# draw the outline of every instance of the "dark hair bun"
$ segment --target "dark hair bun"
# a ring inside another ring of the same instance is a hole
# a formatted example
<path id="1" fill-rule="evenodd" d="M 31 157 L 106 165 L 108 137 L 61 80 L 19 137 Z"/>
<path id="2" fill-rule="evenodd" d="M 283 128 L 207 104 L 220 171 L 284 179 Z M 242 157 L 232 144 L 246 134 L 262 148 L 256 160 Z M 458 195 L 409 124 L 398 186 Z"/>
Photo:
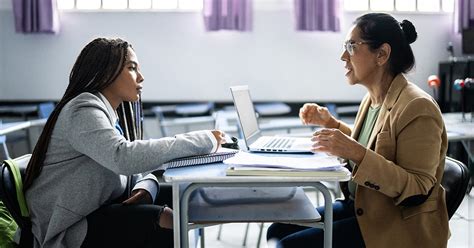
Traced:
<path id="1" fill-rule="evenodd" d="M 417 40 L 417 34 L 416 30 L 414 26 L 411 22 L 407 20 L 403 20 L 400 25 L 405 35 L 405 37 L 408 43 L 410 44 Z"/>

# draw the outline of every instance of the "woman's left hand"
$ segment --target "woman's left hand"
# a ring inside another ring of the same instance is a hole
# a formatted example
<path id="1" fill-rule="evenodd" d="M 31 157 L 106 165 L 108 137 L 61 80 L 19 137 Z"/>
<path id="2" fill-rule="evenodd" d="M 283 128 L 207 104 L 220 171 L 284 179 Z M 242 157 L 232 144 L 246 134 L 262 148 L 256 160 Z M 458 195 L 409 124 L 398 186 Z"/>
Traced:
<path id="1" fill-rule="evenodd" d="M 133 190 L 131 195 L 129 198 L 122 202 L 125 205 L 146 204 L 151 204 L 153 203 L 152 198 L 149 192 L 143 189 L 136 189 L 138 190 Z"/>
<path id="2" fill-rule="evenodd" d="M 315 132 L 312 137 L 311 141 L 313 141 L 312 150 L 314 152 L 325 152 L 331 155 L 337 156 L 346 159 L 350 160 L 357 164 L 361 162 L 365 154 L 366 148 L 349 136 L 343 133 L 338 129 L 329 128 L 325 128 Z"/>

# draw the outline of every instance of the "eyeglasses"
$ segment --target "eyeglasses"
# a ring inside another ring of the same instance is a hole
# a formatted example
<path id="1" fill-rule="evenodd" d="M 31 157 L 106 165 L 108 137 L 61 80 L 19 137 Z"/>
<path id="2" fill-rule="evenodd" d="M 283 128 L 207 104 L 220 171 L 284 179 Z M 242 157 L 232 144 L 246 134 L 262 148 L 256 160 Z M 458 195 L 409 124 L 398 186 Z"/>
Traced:
<path id="1" fill-rule="evenodd" d="M 354 47 L 356 47 L 358 45 L 367 44 L 372 42 L 368 41 L 361 41 L 355 42 L 357 41 L 348 40 L 343 43 L 343 49 L 348 52 L 350 56 L 353 56 L 354 54 Z"/>

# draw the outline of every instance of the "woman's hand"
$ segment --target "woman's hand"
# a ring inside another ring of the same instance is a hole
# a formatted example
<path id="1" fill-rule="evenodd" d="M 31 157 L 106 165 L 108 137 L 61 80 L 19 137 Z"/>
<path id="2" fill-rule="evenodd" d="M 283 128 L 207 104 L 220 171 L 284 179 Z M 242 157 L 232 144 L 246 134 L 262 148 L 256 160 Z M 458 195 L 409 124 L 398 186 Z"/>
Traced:
<path id="1" fill-rule="evenodd" d="M 220 145 L 226 143 L 225 134 L 225 133 L 219 130 L 213 130 L 211 131 L 217 141 L 217 147 L 220 147 Z"/>
<path id="2" fill-rule="evenodd" d="M 322 107 L 317 104 L 313 103 L 306 103 L 301 107 L 299 112 L 299 116 L 301 120 L 304 125 L 312 124 L 315 125 L 319 125 L 328 128 L 339 128 L 339 123 L 330 113 L 326 107 Z"/>
<path id="3" fill-rule="evenodd" d="M 128 205 L 141 204 L 152 204 L 153 202 L 152 198 L 149 192 L 143 189 L 136 189 L 138 190 L 133 190 L 131 195 L 129 198 L 122 202 L 122 204 Z"/>
<path id="4" fill-rule="evenodd" d="M 165 207 L 162 212 L 160 216 L 159 222 L 159 226 L 163 228 L 169 229 L 173 229 L 173 212 L 171 208 L 167 207 Z"/>
<path id="5" fill-rule="evenodd" d="M 343 133 L 337 129 L 329 129 L 325 128 L 317 131 L 313 134 L 311 141 L 313 141 L 312 150 L 314 152 L 325 152 L 329 154 L 353 161 L 354 163 L 359 164 L 362 160 L 366 152 L 366 148 L 349 136 Z"/>

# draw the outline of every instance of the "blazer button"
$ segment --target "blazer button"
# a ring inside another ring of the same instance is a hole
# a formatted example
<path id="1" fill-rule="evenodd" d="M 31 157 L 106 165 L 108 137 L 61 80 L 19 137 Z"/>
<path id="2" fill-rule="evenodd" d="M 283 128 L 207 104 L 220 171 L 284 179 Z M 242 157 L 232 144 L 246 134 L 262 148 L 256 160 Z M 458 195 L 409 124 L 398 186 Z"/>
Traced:
<path id="1" fill-rule="evenodd" d="M 370 188 L 371 183 L 367 181 L 363 184 L 366 186 L 369 186 Z"/>
<path id="2" fill-rule="evenodd" d="M 374 190 L 379 190 L 381 188 L 378 186 L 373 187 L 376 189 Z"/>
<path id="3" fill-rule="evenodd" d="M 359 216 L 363 215 L 363 209 L 359 208 L 356 210 L 356 214 Z"/>

